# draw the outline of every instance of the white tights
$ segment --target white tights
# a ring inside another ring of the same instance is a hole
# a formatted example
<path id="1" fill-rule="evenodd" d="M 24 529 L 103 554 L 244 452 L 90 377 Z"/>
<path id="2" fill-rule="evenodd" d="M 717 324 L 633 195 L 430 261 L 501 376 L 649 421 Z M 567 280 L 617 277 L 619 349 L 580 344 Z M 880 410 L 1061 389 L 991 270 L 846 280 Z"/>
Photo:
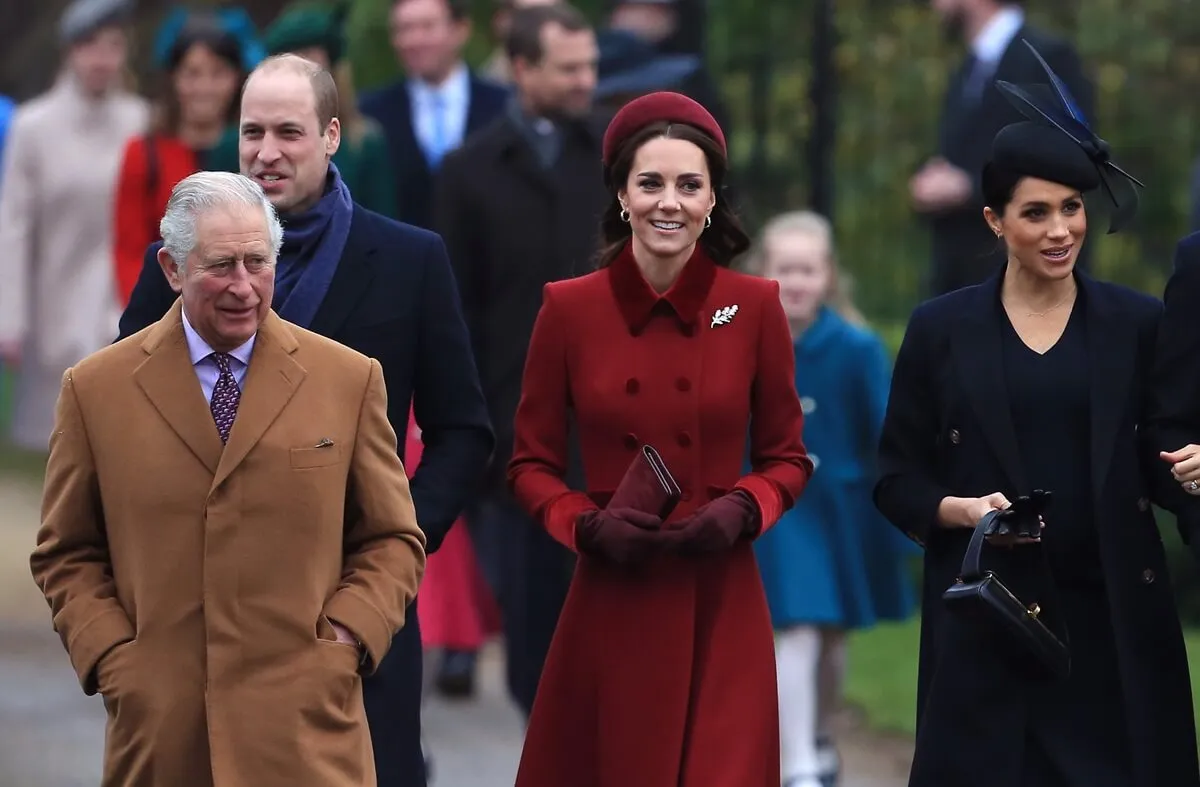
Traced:
<path id="1" fill-rule="evenodd" d="M 829 739 L 832 735 L 832 721 L 839 707 L 845 664 L 844 634 L 837 630 L 824 630 L 810 626 L 800 626 L 777 631 L 775 637 L 777 676 L 779 694 L 783 781 L 795 780 L 796 787 L 812 787 L 818 784 L 817 776 L 837 766 L 831 749 L 818 752 L 817 738 Z"/>

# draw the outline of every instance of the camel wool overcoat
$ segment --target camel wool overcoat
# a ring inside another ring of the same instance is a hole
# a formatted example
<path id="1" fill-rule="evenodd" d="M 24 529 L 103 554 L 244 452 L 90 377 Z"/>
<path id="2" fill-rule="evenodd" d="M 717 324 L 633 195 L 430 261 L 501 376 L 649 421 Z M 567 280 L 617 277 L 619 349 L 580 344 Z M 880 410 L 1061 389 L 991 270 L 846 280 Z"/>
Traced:
<path id="1" fill-rule="evenodd" d="M 378 362 L 269 314 L 257 330 L 229 443 L 223 445 L 193 366 L 178 301 L 160 322 L 85 359 L 64 374 L 46 475 L 42 525 L 31 561 L 34 576 L 50 604 L 55 624 L 86 694 L 101 693 L 108 715 L 102 787 L 373 787 L 376 781 L 359 677 L 381 661 L 425 570 L 424 544 L 386 411 L 386 394 Z M 362 647 L 337 642 L 331 620 L 342 624 Z"/>

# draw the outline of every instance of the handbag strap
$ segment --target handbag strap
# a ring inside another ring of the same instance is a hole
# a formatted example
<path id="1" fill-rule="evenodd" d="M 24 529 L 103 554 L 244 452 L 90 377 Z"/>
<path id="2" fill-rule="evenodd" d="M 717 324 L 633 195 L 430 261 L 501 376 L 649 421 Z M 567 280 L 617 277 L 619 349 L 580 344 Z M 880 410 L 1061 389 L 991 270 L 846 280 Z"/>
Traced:
<path id="1" fill-rule="evenodd" d="M 987 532 L 992 522 L 1001 512 L 994 509 L 986 514 L 978 523 L 975 528 L 965 553 L 960 572 L 960 579 L 964 582 L 971 582 L 979 579 L 982 575 L 980 566 L 982 549 L 985 543 Z"/>

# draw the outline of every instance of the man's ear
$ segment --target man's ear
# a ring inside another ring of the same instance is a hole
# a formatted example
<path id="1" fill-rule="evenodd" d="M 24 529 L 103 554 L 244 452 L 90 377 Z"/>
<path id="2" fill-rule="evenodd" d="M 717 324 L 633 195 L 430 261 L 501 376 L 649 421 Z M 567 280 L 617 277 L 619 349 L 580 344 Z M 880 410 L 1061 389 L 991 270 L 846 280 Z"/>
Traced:
<path id="1" fill-rule="evenodd" d="M 177 293 L 181 293 L 182 289 L 182 279 L 180 271 L 174 260 L 170 255 L 165 248 L 160 248 L 157 253 L 157 260 L 172 290 Z"/>

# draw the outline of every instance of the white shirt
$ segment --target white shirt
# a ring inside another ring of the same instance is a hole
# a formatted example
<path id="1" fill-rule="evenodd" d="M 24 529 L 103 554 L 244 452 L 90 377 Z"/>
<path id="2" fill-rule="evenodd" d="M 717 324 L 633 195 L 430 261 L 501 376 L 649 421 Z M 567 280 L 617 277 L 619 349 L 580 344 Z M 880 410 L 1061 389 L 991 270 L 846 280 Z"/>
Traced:
<path id="1" fill-rule="evenodd" d="M 458 147 L 464 138 L 470 101 L 470 74 L 465 64 L 460 63 L 439 87 L 416 79 L 410 79 L 407 84 L 410 98 L 415 136 L 419 144 L 427 154 L 434 151 L 444 154 Z M 441 150 L 436 150 L 439 146 L 438 122 L 435 115 L 439 102 L 441 109 Z"/>
<path id="2" fill-rule="evenodd" d="M 994 15 L 977 35 L 971 44 L 971 50 L 980 63 L 989 65 L 989 72 L 993 71 L 1026 20 L 1023 10 L 1016 6 L 1006 6 Z"/>
<path id="3" fill-rule="evenodd" d="M 215 352 L 191 325 L 184 310 L 183 322 L 190 358 L 204 394 L 205 400 L 211 403 L 212 394 L 220 372 L 215 360 L 210 356 Z M 231 371 L 240 390 L 244 388 L 243 384 L 254 345 L 255 335 L 246 342 L 228 354 L 234 359 L 230 362 Z"/>

